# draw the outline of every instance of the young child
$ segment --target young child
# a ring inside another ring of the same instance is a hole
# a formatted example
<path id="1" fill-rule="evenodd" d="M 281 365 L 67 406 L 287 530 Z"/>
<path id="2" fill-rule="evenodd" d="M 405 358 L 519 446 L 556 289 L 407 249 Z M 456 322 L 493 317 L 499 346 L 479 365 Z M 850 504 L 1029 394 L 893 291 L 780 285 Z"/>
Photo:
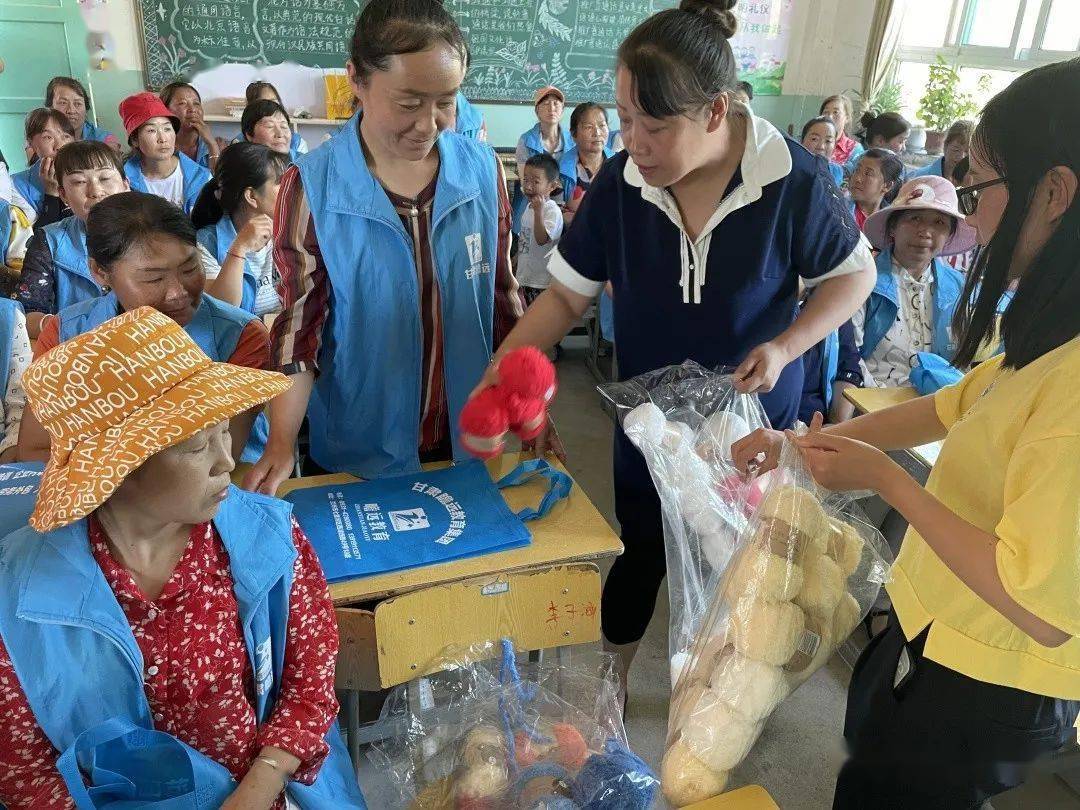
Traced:
<path id="1" fill-rule="evenodd" d="M 902 162 L 897 155 L 886 149 L 873 148 L 860 155 L 850 176 L 847 188 L 851 203 L 851 211 L 858 226 L 862 230 L 868 217 L 887 206 L 896 195 L 901 184 L 904 167 Z"/>
<path id="2" fill-rule="evenodd" d="M 835 123 L 829 116 L 819 116 L 808 121 L 803 128 L 801 138 L 802 145 L 813 154 L 819 155 L 827 161 L 829 171 L 838 187 L 843 186 L 843 168 L 831 161 L 835 146 L 837 135 Z"/>
<path id="3" fill-rule="evenodd" d="M 0 298 L 0 463 L 7 463 L 15 460 L 20 424 L 25 404 L 25 395 L 21 382 L 23 373 L 31 361 L 31 349 L 24 316 L 18 303 L 8 298 Z"/>
<path id="4" fill-rule="evenodd" d="M 527 304 L 531 304 L 550 284 L 550 276 L 547 266 L 549 257 L 554 250 L 563 230 L 563 215 L 559 206 L 551 197 L 559 188 L 559 167 L 552 155 L 540 153 L 527 158 L 521 182 L 522 191 L 528 202 L 528 208 L 522 220 L 517 261 L 517 278 L 523 289 Z"/>
<path id="5" fill-rule="evenodd" d="M 176 136 L 182 123 L 157 96 L 149 92 L 142 92 L 125 98 L 118 107 L 133 152 L 124 164 L 124 171 L 132 190 L 154 194 L 174 204 L 189 214 L 204 185 L 210 180 L 210 171 L 176 150 Z"/>
<path id="6" fill-rule="evenodd" d="M 12 186 L 27 205 L 26 214 L 33 219 L 38 228 L 62 218 L 68 214 L 60 199 L 54 168 L 54 156 L 63 146 L 76 140 L 76 133 L 69 119 L 63 113 L 45 107 L 32 110 L 27 116 L 24 129 L 26 139 L 37 161 L 24 170 L 11 175 Z"/>
<path id="7" fill-rule="evenodd" d="M 242 142 L 228 146 L 219 158 L 214 176 L 204 188 L 192 212 L 192 222 L 198 230 L 199 251 L 207 281 L 206 291 L 214 297 L 261 317 L 281 310 L 281 301 L 276 291 L 272 252 L 273 214 L 281 179 L 289 164 L 285 156 L 261 144 Z"/>
<path id="8" fill-rule="evenodd" d="M 71 216 L 40 229 L 30 241 L 23 265 L 22 277 L 16 296 L 26 313 L 27 329 L 32 339 L 37 339 L 43 318 L 77 302 L 100 296 L 102 290 L 91 274 L 86 247 L 86 221 L 90 211 L 101 200 L 128 189 L 121 162 L 115 150 L 103 142 L 84 140 L 66 145 L 56 156 L 55 169 L 62 201 L 73 211 Z"/>

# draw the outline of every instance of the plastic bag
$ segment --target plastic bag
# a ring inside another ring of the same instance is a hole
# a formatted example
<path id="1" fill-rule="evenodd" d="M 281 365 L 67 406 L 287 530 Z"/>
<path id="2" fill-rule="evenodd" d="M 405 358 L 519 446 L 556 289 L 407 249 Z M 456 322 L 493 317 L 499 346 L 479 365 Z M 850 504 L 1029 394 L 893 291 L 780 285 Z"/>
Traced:
<path id="1" fill-rule="evenodd" d="M 731 377 L 688 362 L 599 389 L 616 407 L 625 432 L 643 454 L 663 506 L 671 612 L 669 641 L 673 687 L 666 752 L 660 778 L 669 803 L 681 807 L 722 793 L 730 773 L 749 753 L 767 719 L 783 699 L 815 672 L 867 614 L 887 577 L 891 555 L 879 533 L 868 524 L 852 497 L 819 490 L 794 447 L 786 444 L 777 470 L 748 482 L 731 463 L 730 444 L 768 423 L 757 397 L 736 393 Z"/>
<path id="2" fill-rule="evenodd" d="M 657 792 L 658 779 L 627 747 L 616 696 L 617 684 L 609 656 L 589 657 L 571 667 L 531 664 L 518 669 L 511 643 L 503 641 L 496 666 L 474 662 L 490 655 L 491 650 L 468 651 L 446 671 L 411 683 L 407 691 L 400 688 L 389 696 L 382 719 L 400 719 L 402 732 L 372 747 L 368 755 L 392 787 L 378 806 L 419 810 L 629 810 L 649 808 Z M 418 692 L 419 700 L 408 698 Z"/>
<path id="3" fill-rule="evenodd" d="M 669 646 L 672 685 L 676 684 L 687 662 L 697 633 L 713 602 L 722 575 L 735 550 L 737 537 L 746 530 L 752 506 L 759 502 L 766 480 L 747 482 L 731 462 L 731 444 L 756 429 L 770 427 L 758 397 L 737 393 L 730 375 L 715 373 L 690 360 L 679 366 L 666 367 L 620 383 L 602 385 L 599 392 L 614 405 L 626 435 L 643 454 L 663 507 L 669 598 L 671 611 Z"/>

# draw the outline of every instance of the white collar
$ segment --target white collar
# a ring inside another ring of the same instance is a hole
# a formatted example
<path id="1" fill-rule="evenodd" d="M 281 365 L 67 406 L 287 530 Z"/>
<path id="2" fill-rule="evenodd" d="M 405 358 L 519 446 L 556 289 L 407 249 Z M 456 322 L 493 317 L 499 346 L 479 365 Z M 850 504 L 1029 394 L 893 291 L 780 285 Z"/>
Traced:
<path id="1" fill-rule="evenodd" d="M 907 268 L 903 267 L 893 258 L 892 262 L 894 269 L 899 275 L 902 282 L 908 286 L 919 288 L 924 288 L 932 284 L 934 280 L 933 261 L 930 262 L 920 278 L 916 279 Z"/>

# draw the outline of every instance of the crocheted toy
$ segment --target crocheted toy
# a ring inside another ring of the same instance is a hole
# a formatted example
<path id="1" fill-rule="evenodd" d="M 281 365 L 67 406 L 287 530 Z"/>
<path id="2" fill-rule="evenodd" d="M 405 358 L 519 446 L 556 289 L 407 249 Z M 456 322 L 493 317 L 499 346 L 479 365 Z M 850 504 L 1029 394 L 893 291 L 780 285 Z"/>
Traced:
<path id="1" fill-rule="evenodd" d="M 508 353 L 498 365 L 499 383 L 482 391 L 467 402 L 459 417 L 460 439 L 463 446 L 472 455 L 485 459 L 496 457 L 504 451 L 508 431 L 513 431 L 522 441 L 530 441 L 541 433 L 547 421 L 547 407 L 555 394 L 557 386 L 554 366 L 541 351 L 533 347 L 523 347 Z"/>

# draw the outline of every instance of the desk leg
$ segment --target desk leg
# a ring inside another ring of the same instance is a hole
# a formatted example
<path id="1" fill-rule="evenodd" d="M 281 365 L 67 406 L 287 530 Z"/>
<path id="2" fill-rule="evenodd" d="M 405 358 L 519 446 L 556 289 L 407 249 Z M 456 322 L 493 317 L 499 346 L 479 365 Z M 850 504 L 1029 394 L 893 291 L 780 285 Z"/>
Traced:
<path id="1" fill-rule="evenodd" d="M 360 694 L 358 690 L 350 689 L 344 691 L 344 709 L 346 717 L 346 733 L 347 745 L 354 772 L 358 770 L 360 762 L 360 747 L 361 743 L 359 731 L 360 721 Z"/>

